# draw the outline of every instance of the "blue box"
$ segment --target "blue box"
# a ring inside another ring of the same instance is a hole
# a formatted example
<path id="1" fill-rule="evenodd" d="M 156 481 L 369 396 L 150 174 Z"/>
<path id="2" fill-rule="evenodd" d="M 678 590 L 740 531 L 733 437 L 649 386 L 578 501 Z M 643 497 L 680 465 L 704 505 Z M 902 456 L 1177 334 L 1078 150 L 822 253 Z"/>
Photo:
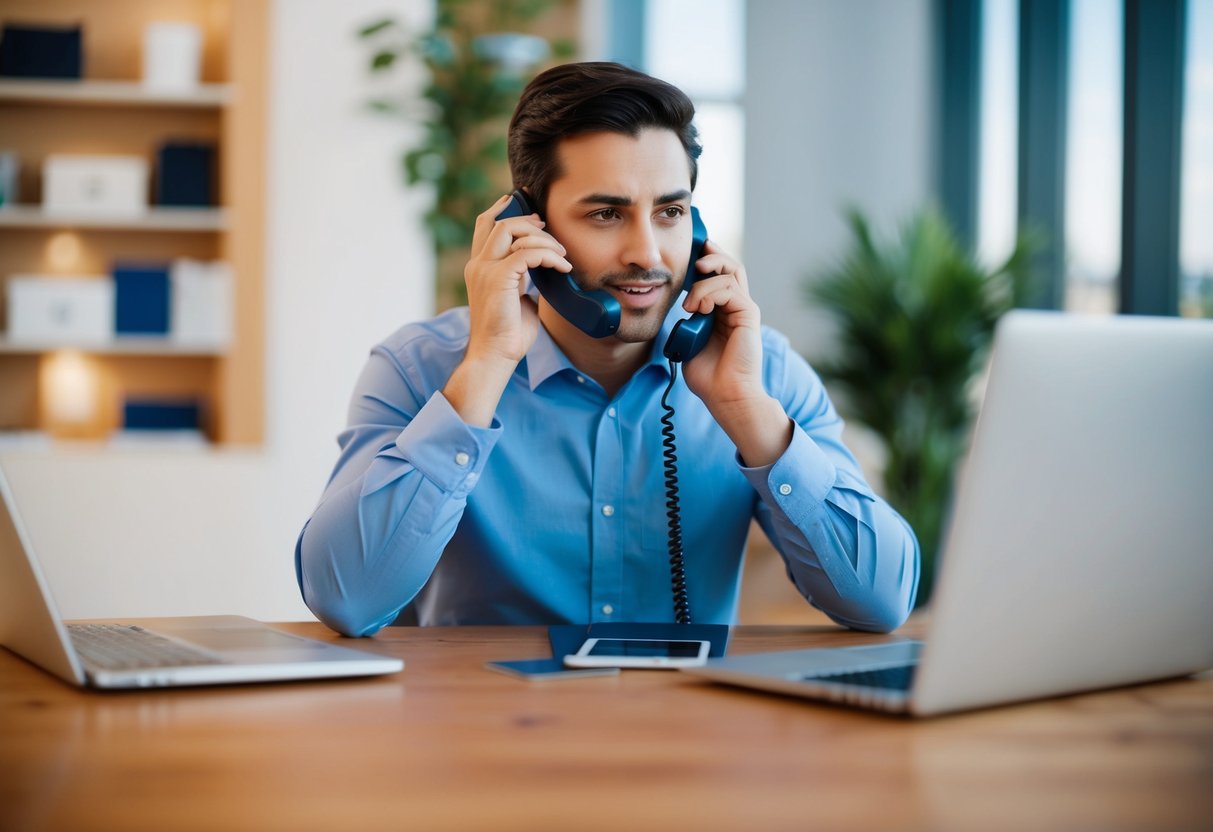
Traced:
<path id="1" fill-rule="evenodd" d="M 170 271 L 168 265 L 147 265 L 119 264 L 113 268 L 113 277 L 115 288 L 115 332 L 119 335 L 167 335 L 170 327 Z"/>
<path id="2" fill-rule="evenodd" d="M 82 78 L 82 30 L 80 26 L 62 26 L 5 24 L 0 32 L 0 76 L 30 78 L 77 79 Z"/>
<path id="3" fill-rule="evenodd" d="M 157 170 L 154 200 L 157 205 L 185 207 L 209 207 L 216 204 L 213 185 L 215 148 L 211 142 L 166 142 L 157 150 Z"/>
<path id="4" fill-rule="evenodd" d="M 201 403 L 196 399 L 170 399 L 149 398 L 145 399 L 126 399 L 123 404 L 123 430 L 162 430 L 166 431 L 197 430 L 201 429 L 202 409 Z"/>

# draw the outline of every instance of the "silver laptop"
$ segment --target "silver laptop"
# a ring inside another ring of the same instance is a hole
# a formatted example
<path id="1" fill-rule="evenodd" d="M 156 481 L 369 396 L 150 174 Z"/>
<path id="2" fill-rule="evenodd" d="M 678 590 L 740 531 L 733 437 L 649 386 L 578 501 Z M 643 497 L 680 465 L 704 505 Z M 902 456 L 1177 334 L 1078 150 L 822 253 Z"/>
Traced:
<path id="1" fill-rule="evenodd" d="M 0 469 L 0 636 L 0 644 L 36 665 L 72 684 L 96 688 L 134 688 L 243 683 L 374 675 L 400 672 L 405 664 L 400 659 L 287 634 L 250 619 L 234 616 L 212 616 L 147 619 L 124 622 L 62 622 L 23 525 L 14 496 Z"/>
<path id="2" fill-rule="evenodd" d="M 1134 317 L 1089 317 L 1017 311 L 1005 317 L 998 328 L 986 393 L 951 513 L 925 641 L 726 657 L 684 672 L 735 685 L 916 715 L 929 715 L 1186 675 L 1213 667 L 1213 321 Z"/>

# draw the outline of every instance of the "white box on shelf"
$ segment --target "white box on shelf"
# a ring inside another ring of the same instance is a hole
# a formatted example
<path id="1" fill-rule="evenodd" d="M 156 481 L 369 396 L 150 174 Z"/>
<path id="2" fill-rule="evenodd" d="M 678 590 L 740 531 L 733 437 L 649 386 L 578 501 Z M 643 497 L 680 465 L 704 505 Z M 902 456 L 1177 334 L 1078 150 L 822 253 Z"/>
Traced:
<path id="1" fill-rule="evenodd" d="M 43 209 L 45 213 L 58 216 L 78 214 L 109 217 L 139 217 L 146 213 L 148 205 L 149 181 L 149 164 L 145 158 L 136 156 L 100 156 L 53 154 L 46 157 L 43 166 Z"/>
<path id="2" fill-rule="evenodd" d="M 73 346 L 95 346 L 107 343 L 113 338 L 114 300 L 114 284 L 108 275 L 69 277 L 31 275 L 13 275 L 7 282 L 7 334 L 10 342 L 20 344 L 39 344 Z"/>
<path id="3" fill-rule="evenodd" d="M 167 92 L 184 92 L 196 89 L 199 85 L 203 38 L 201 30 L 193 24 L 173 22 L 153 22 L 145 26 L 143 48 L 143 85 L 149 89 Z"/>
<path id="4" fill-rule="evenodd" d="M 232 307 L 233 279 L 230 265 L 222 261 L 206 262 L 183 258 L 172 261 L 170 273 L 170 318 L 169 337 L 173 342 L 197 346 L 227 347 L 232 341 Z"/>

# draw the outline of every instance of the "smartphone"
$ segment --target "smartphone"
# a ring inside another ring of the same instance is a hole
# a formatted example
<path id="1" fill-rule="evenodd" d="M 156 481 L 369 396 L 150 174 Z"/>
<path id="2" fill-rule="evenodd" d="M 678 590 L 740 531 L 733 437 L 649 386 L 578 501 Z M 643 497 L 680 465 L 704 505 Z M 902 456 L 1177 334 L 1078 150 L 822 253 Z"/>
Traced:
<path id="1" fill-rule="evenodd" d="M 487 669 L 515 677 L 535 681 L 603 676 L 617 676 L 620 671 L 618 666 L 600 666 L 580 668 L 567 667 L 562 660 L 555 658 L 544 658 L 540 659 L 514 660 L 489 662 L 485 665 Z"/>
<path id="2" fill-rule="evenodd" d="M 565 656 L 564 665 L 579 668 L 598 668 L 602 667 L 672 669 L 706 664 L 711 644 L 705 640 L 678 640 L 589 638 L 582 645 L 576 654 Z"/>

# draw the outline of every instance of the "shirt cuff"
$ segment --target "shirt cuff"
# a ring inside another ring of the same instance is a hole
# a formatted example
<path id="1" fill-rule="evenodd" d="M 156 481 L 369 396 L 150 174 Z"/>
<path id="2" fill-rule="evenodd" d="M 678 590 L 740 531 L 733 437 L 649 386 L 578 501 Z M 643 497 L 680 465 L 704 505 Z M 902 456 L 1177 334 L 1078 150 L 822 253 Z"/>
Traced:
<path id="1" fill-rule="evenodd" d="M 781 511 L 794 523 L 800 525 L 817 509 L 834 487 L 838 474 L 836 467 L 821 448 L 812 440 L 799 424 L 795 424 L 792 440 L 782 456 L 770 465 L 754 468 L 745 467 L 737 456 L 738 466 L 765 503 Z"/>
<path id="2" fill-rule="evenodd" d="M 464 422 L 441 392 L 435 392 L 414 418 L 398 435 L 395 444 L 405 458 L 424 476 L 448 492 L 468 492 L 474 486 L 487 462 L 489 454 L 502 434 L 502 426 L 495 417 L 489 428 L 473 427 Z"/>

